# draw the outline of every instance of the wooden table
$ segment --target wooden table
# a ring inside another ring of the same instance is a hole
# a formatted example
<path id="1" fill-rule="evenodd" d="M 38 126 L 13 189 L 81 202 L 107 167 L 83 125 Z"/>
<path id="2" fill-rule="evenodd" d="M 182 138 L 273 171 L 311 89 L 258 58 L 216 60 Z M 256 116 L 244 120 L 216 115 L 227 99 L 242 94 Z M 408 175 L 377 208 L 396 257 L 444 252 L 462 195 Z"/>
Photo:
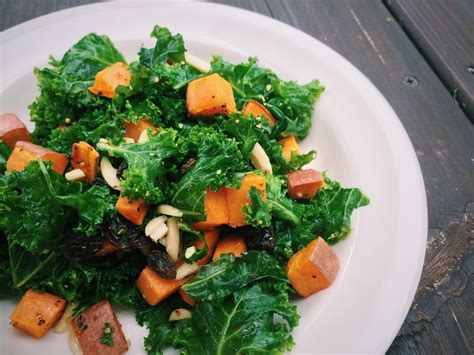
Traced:
<path id="1" fill-rule="evenodd" d="M 474 353 L 474 177 L 474 129 L 470 120 L 474 120 L 474 2 L 470 0 L 425 1 L 395 0 L 321 1 L 309 0 L 220 0 L 218 2 L 251 10 L 287 23 L 315 37 L 340 53 L 354 64 L 374 83 L 395 109 L 412 140 L 422 168 L 427 192 L 429 211 L 429 232 L 425 265 L 416 297 L 409 313 L 397 337 L 390 348 L 388 353 L 459 354 Z M 94 0 L 0 0 L 0 31 L 43 14 L 73 6 L 94 2 Z"/>

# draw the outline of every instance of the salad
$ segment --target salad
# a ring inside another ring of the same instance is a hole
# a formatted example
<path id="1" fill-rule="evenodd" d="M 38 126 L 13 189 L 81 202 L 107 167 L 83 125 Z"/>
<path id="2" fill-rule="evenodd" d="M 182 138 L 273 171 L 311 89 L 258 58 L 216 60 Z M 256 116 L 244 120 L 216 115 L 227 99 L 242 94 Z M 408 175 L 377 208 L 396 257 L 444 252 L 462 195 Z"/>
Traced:
<path id="1" fill-rule="evenodd" d="M 235 65 L 216 55 L 209 64 L 187 52 L 182 36 L 156 25 L 151 34 L 156 40 L 154 48 L 141 48 L 135 61 L 128 63 L 107 36 L 90 33 L 77 42 L 59 59 L 51 58 L 48 68 L 35 68 L 40 94 L 28 108 L 36 129 L 30 133 L 18 117 L 11 112 L 0 116 L 0 296 L 4 298 L 21 298 L 9 319 L 14 327 L 36 338 L 43 338 L 51 328 L 58 332 L 69 332 L 72 352 L 88 354 L 116 354 L 126 352 L 130 346 L 112 307 L 134 309 L 137 322 L 150 330 L 143 343 L 148 354 L 158 354 L 170 346 L 186 354 L 224 354 L 283 353 L 295 345 L 291 334 L 300 317 L 291 300 L 311 295 L 330 286 L 338 274 L 339 262 L 331 247 L 349 235 L 352 210 L 370 203 L 358 188 L 344 188 L 326 174 L 306 167 L 316 156 L 316 151 L 300 152 L 298 141 L 305 138 L 311 129 L 313 106 L 325 89 L 317 79 L 305 84 L 281 80 L 273 71 L 259 66 L 256 57 Z"/>

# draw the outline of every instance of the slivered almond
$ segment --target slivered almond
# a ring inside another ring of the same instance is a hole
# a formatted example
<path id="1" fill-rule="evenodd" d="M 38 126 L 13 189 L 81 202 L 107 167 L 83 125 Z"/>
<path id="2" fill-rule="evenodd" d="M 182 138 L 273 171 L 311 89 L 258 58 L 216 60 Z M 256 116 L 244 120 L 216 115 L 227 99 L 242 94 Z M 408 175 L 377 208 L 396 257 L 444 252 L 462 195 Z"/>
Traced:
<path id="1" fill-rule="evenodd" d="M 145 228 L 145 234 L 146 236 L 150 236 L 150 235 L 157 226 L 166 222 L 167 218 L 166 216 L 160 216 L 154 218 L 148 222 Z"/>
<path id="2" fill-rule="evenodd" d="M 172 206 L 163 204 L 164 205 L 159 205 L 157 208 L 157 212 L 161 213 L 165 215 L 176 217 L 182 217 L 183 215 L 183 213 L 178 209 Z"/>
<path id="3" fill-rule="evenodd" d="M 112 187 L 114 189 L 120 191 L 122 190 L 121 183 L 119 179 L 117 177 L 117 169 L 114 168 L 107 157 L 103 157 L 101 160 L 100 164 L 100 168 L 102 176 L 108 185 Z"/>
<path id="4" fill-rule="evenodd" d="M 252 163 L 255 167 L 256 168 L 261 170 L 267 173 L 272 174 L 272 166 L 270 162 L 270 160 L 268 156 L 260 144 L 257 142 L 252 150 L 251 155 L 251 159 Z"/>
<path id="5" fill-rule="evenodd" d="M 86 176 L 84 172 L 80 169 L 75 169 L 70 171 L 65 174 L 65 178 L 69 181 L 78 181 L 82 180 Z"/>
<path id="6" fill-rule="evenodd" d="M 177 321 L 190 318 L 192 317 L 192 313 L 188 309 L 180 308 L 175 310 L 170 314 L 169 321 Z"/>
<path id="7" fill-rule="evenodd" d="M 71 302 L 66 308 L 62 316 L 55 326 L 54 328 L 54 332 L 59 333 L 63 333 L 67 331 L 71 326 L 71 321 L 73 317 L 73 312 L 75 305 Z"/>
<path id="8" fill-rule="evenodd" d="M 194 246 L 190 246 L 192 247 L 188 247 L 185 252 L 185 258 L 189 259 L 190 258 L 193 256 L 196 251 L 196 247 Z"/>
<path id="9" fill-rule="evenodd" d="M 169 255 L 173 261 L 177 261 L 179 253 L 180 245 L 180 235 L 178 226 L 176 222 L 173 218 L 168 218 L 167 223 L 168 231 L 166 239 L 166 250 Z"/>
<path id="10" fill-rule="evenodd" d="M 150 138 L 149 140 L 148 130 L 146 128 L 140 135 L 138 139 L 137 143 L 144 143 L 149 142 Z"/>
<path id="11" fill-rule="evenodd" d="M 211 70 L 211 66 L 210 63 L 203 60 L 187 52 L 185 52 L 185 61 L 190 65 L 196 69 L 201 72 L 207 72 Z"/>
<path id="12" fill-rule="evenodd" d="M 153 230 L 149 236 L 152 240 L 156 243 L 161 239 L 167 235 L 168 229 L 167 225 L 164 223 L 160 223 L 162 224 L 158 224 Z"/>
<path id="13" fill-rule="evenodd" d="M 132 144 L 136 142 L 135 141 L 133 138 L 127 137 L 123 137 L 123 141 L 128 144 Z"/>
<path id="14" fill-rule="evenodd" d="M 176 280 L 180 280 L 190 275 L 199 270 L 199 265 L 195 262 L 191 264 L 189 264 L 185 263 L 178 267 L 177 270 L 176 276 Z"/>

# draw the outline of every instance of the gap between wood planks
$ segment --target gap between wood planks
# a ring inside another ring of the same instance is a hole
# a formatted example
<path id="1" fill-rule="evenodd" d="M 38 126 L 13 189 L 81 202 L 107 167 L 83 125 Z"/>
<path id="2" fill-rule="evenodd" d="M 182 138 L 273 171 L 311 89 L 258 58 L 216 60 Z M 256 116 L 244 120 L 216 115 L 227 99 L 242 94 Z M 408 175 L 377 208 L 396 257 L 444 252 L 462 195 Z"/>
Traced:
<path id="1" fill-rule="evenodd" d="M 469 116 L 470 115 L 466 107 L 460 104 L 457 97 L 457 93 L 459 92 L 459 88 L 452 89 L 449 83 L 449 79 L 442 75 L 441 75 L 435 64 L 434 59 L 427 54 L 423 48 L 421 43 L 418 43 L 414 37 L 414 34 L 405 27 L 402 17 L 396 13 L 390 5 L 390 0 L 382 0 L 383 5 L 399 25 L 401 29 L 431 69 L 436 75 L 445 88 L 451 93 L 452 90 L 452 98 L 461 109 L 466 118 L 474 123 L 474 118 Z"/>

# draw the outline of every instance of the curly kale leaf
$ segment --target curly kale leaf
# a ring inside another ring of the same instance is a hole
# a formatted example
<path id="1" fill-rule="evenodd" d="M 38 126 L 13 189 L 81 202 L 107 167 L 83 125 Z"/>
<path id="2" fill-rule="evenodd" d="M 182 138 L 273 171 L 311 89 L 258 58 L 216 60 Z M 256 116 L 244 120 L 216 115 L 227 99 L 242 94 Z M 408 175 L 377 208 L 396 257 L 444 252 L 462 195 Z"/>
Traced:
<path id="1" fill-rule="evenodd" d="M 299 139 L 303 139 L 308 135 L 311 125 L 313 108 L 316 101 L 324 89 L 316 79 L 306 85 L 301 85 L 293 81 L 284 81 L 278 78 L 277 75 L 270 70 L 258 66 L 256 58 L 249 58 L 248 62 L 234 65 L 226 61 L 218 56 L 214 56 L 212 63 L 212 71 L 218 73 L 231 83 L 236 100 L 237 106 L 240 110 L 248 99 L 254 99 L 260 102 L 267 107 L 277 120 L 277 124 L 273 130 L 272 136 L 277 137 L 283 134 L 289 134 L 294 135 Z"/>
<path id="2" fill-rule="evenodd" d="M 270 226 L 271 222 L 271 205 L 263 200 L 261 191 L 252 186 L 248 194 L 251 202 L 251 204 L 245 204 L 242 208 L 242 212 L 245 217 L 246 223 L 253 226 L 258 227 L 266 227 Z"/>
<path id="3" fill-rule="evenodd" d="M 11 153 L 12 149 L 4 143 L 2 142 L 0 142 L 0 174 L 5 172 L 6 168 L 6 164 Z"/>
<path id="4" fill-rule="evenodd" d="M 152 37 L 156 38 L 156 43 L 154 48 L 146 49 L 148 48 L 140 48 L 139 54 L 140 62 L 147 67 L 151 69 L 156 65 L 171 60 L 176 63 L 184 61 L 184 56 L 185 48 L 183 39 L 180 34 L 172 35 L 170 31 L 167 28 L 156 25 L 150 35 Z"/>
<path id="5" fill-rule="evenodd" d="M 127 163 L 127 167 L 124 172 L 122 184 L 123 188 L 123 194 L 128 197 L 135 200 L 141 198 L 153 203 L 160 203 L 165 202 L 169 194 L 169 188 L 167 180 L 167 174 L 171 172 L 177 172 L 176 164 L 180 163 L 187 151 L 187 146 L 182 137 L 178 136 L 177 130 L 169 129 L 163 129 L 151 137 L 150 141 L 145 143 L 131 144 L 123 144 L 116 146 L 106 143 L 98 143 L 97 148 L 101 151 L 105 151 L 114 156 L 123 158 Z"/>
<path id="6" fill-rule="evenodd" d="M 277 260 L 265 252 L 251 251 L 237 258 L 231 254 L 226 254 L 202 268 L 198 275 L 192 280 L 182 287 L 190 296 L 199 301 L 204 300 L 213 300 L 222 298 L 247 285 L 263 279 L 269 279 L 280 282 L 287 282 L 286 274 L 284 269 Z"/>

